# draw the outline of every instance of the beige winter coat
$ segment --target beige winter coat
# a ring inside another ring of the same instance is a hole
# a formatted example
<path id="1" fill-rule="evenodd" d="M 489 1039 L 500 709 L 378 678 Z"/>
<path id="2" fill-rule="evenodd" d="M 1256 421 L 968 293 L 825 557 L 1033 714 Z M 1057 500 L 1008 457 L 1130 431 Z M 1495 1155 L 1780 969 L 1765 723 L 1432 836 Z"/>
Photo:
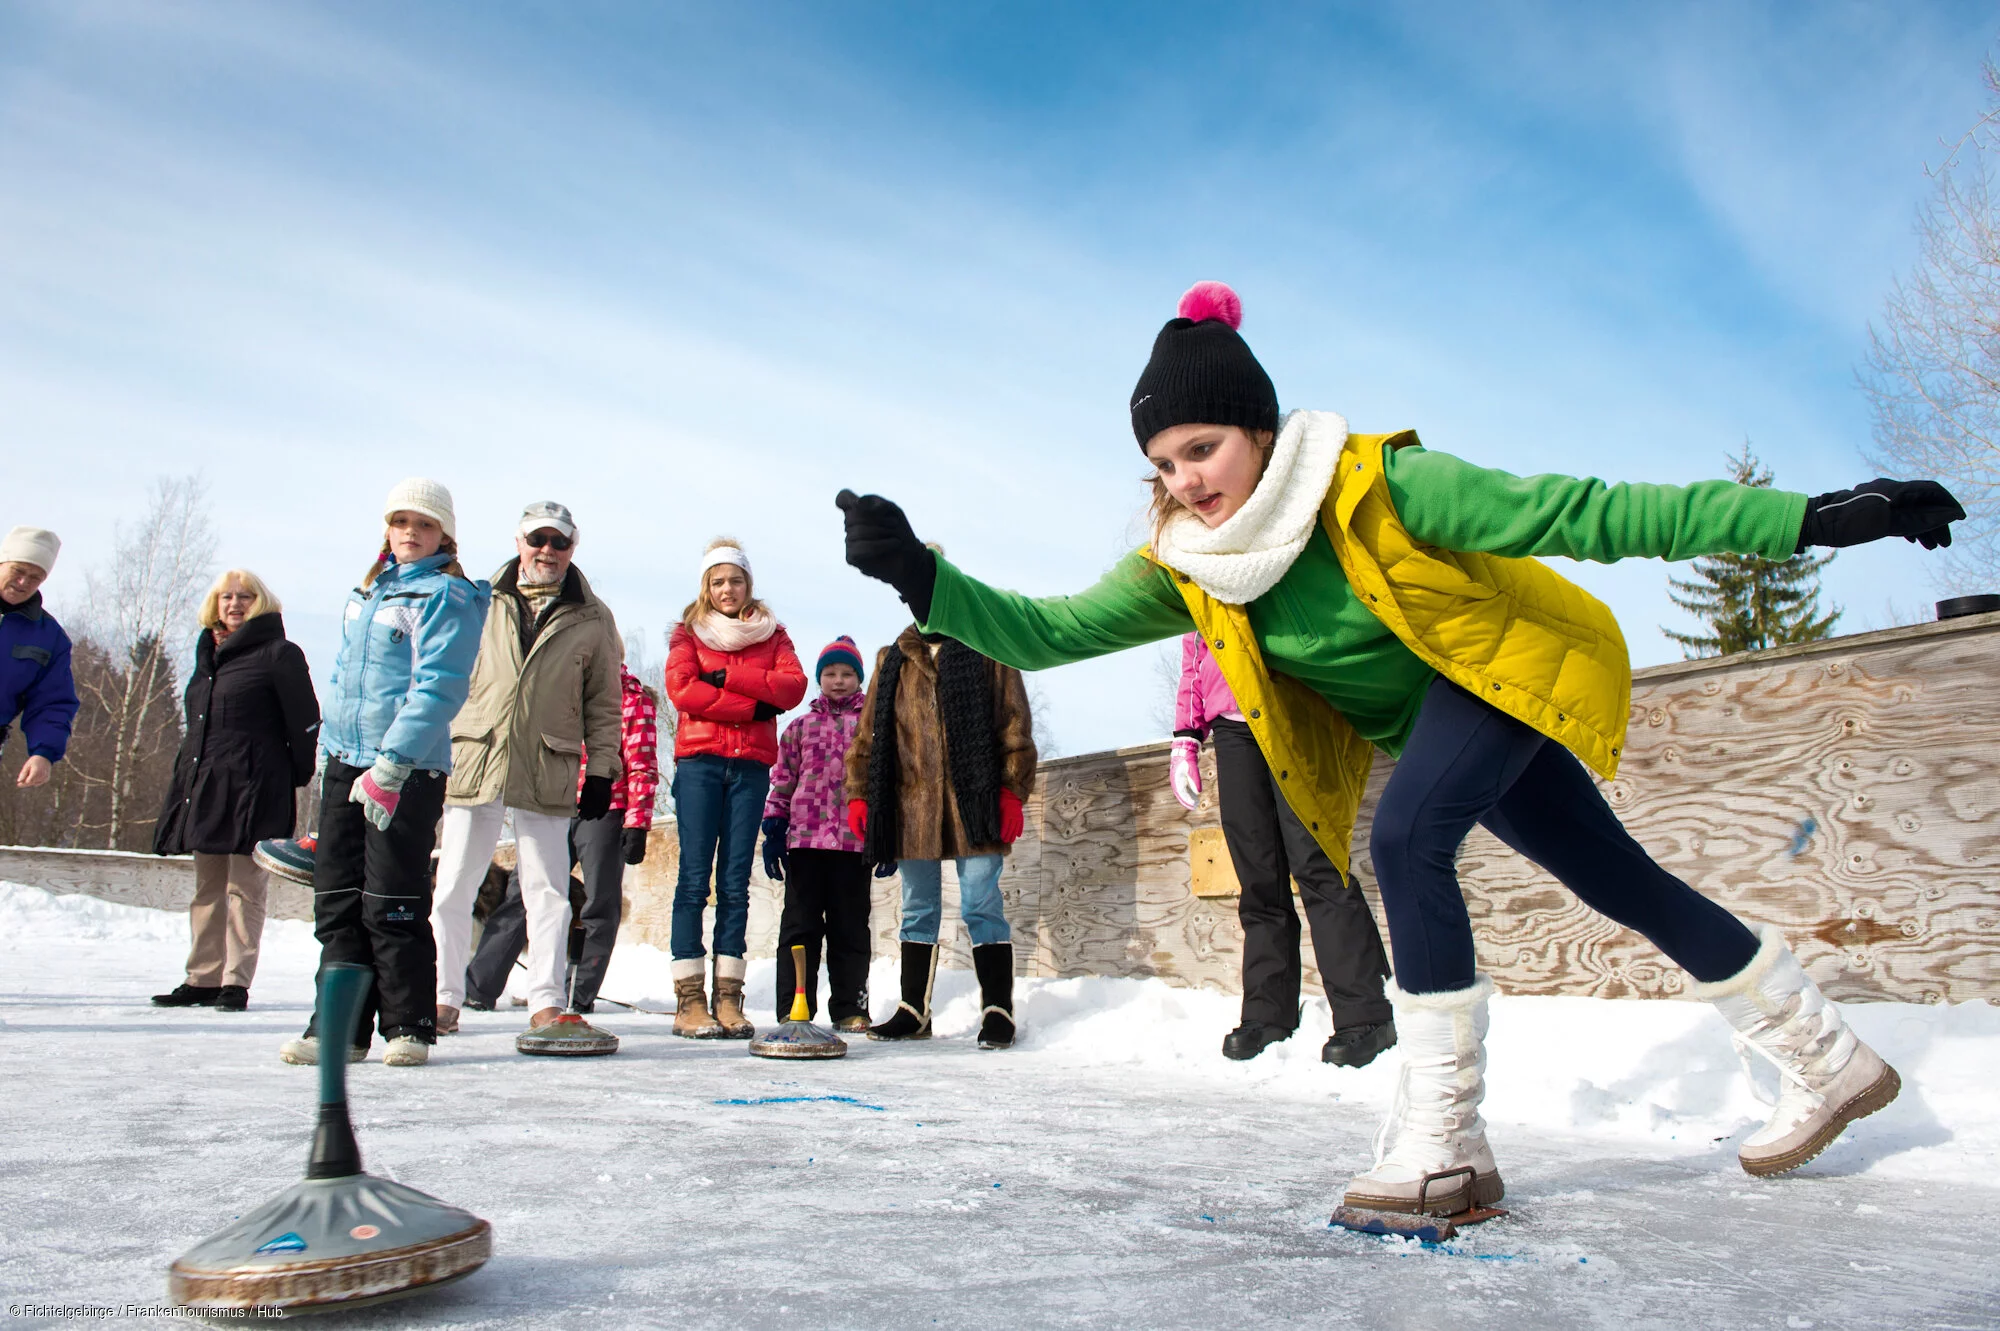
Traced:
<path id="1" fill-rule="evenodd" d="M 467 700 L 452 724 L 452 769 L 447 788 L 447 803 L 469 807 L 504 798 L 506 806 L 554 816 L 572 816 L 577 806 L 580 768 L 585 743 L 595 755 L 592 774 L 615 778 L 621 770 L 621 683 L 622 641 L 610 610 L 595 597 L 579 570 L 572 567 L 530 650 L 524 656 L 520 632 L 523 601 L 517 590 L 518 560 L 511 560 L 493 575 L 493 595 Z"/>

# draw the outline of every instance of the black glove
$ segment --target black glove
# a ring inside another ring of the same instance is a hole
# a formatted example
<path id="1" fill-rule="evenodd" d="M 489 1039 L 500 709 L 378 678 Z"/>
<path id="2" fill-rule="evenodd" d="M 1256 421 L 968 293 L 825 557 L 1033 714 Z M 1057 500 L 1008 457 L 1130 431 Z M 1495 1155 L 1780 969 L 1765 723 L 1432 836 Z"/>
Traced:
<path id="1" fill-rule="evenodd" d="M 896 861 L 893 860 L 876 865 L 873 876 L 878 879 L 892 877 L 898 870 L 899 866 Z"/>
<path id="2" fill-rule="evenodd" d="M 721 668 L 698 674 L 698 678 L 716 688 L 721 689 L 725 687 L 726 677 L 726 668 Z"/>
<path id="3" fill-rule="evenodd" d="M 933 553 L 917 538 L 901 508 L 879 495 L 857 496 L 850 490 L 841 490 L 835 501 L 845 514 L 846 561 L 867 576 L 889 583 L 908 605 L 919 623 L 928 622 L 936 577 L 936 562 Z"/>
<path id="4" fill-rule="evenodd" d="M 758 721 L 772 720 L 781 714 L 781 710 L 773 704 L 758 700 L 753 710 L 753 720 Z"/>
<path id="5" fill-rule="evenodd" d="M 648 829 L 627 827 L 621 831 L 621 846 L 623 863 L 628 866 L 636 866 L 642 863 L 646 856 L 648 845 Z"/>
<path id="6" fill-rule="evenodd" d="M 764 835 L 762 855 L 766 877 L 775 882 L 784 882 L 787 859 L 786 839 L 788 831 L 788 820 L 775 816 L 767 816 L 762 821 L 761 827 Z"/>
<path id="7" fill-rule="evenodd" d="M 607 776 L 592 776 L 584 777 L 577 807 L 577 818 L 586 821 L 594 821 L 608 815 L 612 792 L 612 779 Z"/>
<path id="8" fill-rule="evenodd" d="M 1808 546 L 1849 547 L 1893 536 L 1920 543 L 1928 550 L 1952 544 L 1949 523 L 1966 519 L 1965 510 L 1943 485 L 1931 480 L 1903 481 L 1876 479 L 1849 490 L 1837 491 L 1809 498 L 1796 549 L 1802 553 Z"/>

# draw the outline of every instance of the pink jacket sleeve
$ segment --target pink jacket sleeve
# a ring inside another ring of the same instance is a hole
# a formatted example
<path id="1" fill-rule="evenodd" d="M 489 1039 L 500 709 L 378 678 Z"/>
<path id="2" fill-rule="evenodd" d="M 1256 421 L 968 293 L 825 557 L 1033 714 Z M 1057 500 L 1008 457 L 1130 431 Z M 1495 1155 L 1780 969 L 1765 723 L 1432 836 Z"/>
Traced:
<path id="1" fill-rule="evenodd" d="M 1182 637 L 1182 663 L 1180 681 L 1176 696 L 1175 735 L 1194 731 L 1196 738 L 1207 738 L 1210 718 L 1206 714 L 1200 675 L 1201 661 L 1207 650 L 1205 642 L 1198 633 L 1191 632 Z"/>
<path id="2" fill-rule="evenodd" d="M 778 746 L 778 759 L 771 769 L 771 784 L 762 817 L 790 820 L 792 799 L 800 776 L 802 739 L 805 717 L 793 720 L 783 731 Z"/>

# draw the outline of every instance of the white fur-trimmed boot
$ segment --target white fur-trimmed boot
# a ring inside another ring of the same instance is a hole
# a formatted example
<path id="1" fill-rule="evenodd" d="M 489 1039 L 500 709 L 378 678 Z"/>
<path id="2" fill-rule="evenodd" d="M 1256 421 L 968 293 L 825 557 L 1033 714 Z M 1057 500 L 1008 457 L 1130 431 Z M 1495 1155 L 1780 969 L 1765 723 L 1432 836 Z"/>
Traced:
<path id="1" fill-rule="evenodd" d="M 1484 1134 L 1484 1122 L 1478 1111 L 1484 1094 L 1485 1039 L 1488 1028 L 1488 1000 L 1495 989 L 1489 977 L 1480 974 L 1471 987 L 1456 991 L 1410 995 L 1392 981 L 1387 986 L 1403 1061 L 1395 1102 L 1377 1138 L 1375 1167 L 1349 1181 L 1344 1200 L 1348 1207 L 1444 1216 L 1498 1203 L 1505 1191 Z"/>
<path id="2" fill-rule="evenodd" d="M 1770 1121 L 1741 1145 L 1738 1158 L 1744 1170 L 1759 1177 L 1784 1173 L 1805 1164 L 1832 1143 L 1849 1122 L 1888 1106 L 1900 1092 L 1898 1073 L 1856 1037 L 1837 1009 L 1805 974 L 1777 929 L 1763 926 L 1758 951 L 1742 972 L 1726 980 L 1692 986 L 1693 997 L 1712 1003 L 1733 1026 L 1738 1050 L 1753 1050 L 1778 1067 L 1781 1090 Z"/>

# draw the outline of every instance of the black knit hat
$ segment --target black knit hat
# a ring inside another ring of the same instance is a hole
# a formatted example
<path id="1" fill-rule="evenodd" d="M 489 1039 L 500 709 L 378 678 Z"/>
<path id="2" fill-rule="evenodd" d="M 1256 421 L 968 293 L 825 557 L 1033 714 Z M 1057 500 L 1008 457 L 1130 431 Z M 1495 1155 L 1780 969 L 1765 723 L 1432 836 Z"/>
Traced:
<path id="1" fill-rule="evenodd" d="M 1220 282 L 1206 281 L 1195 284 L 1180 298 L 1179 316 L 1164 324 L 1132 395 L 1131 414 L 1135 436 L 1141 448 L 1162 429 L 1192 423 L 1238 426 L 1247 430 L 1278 430 L 1278 401 L 1271 380 L 1237 331 L 1241 321 L 1241 301 L 1231 288 Z"/>

